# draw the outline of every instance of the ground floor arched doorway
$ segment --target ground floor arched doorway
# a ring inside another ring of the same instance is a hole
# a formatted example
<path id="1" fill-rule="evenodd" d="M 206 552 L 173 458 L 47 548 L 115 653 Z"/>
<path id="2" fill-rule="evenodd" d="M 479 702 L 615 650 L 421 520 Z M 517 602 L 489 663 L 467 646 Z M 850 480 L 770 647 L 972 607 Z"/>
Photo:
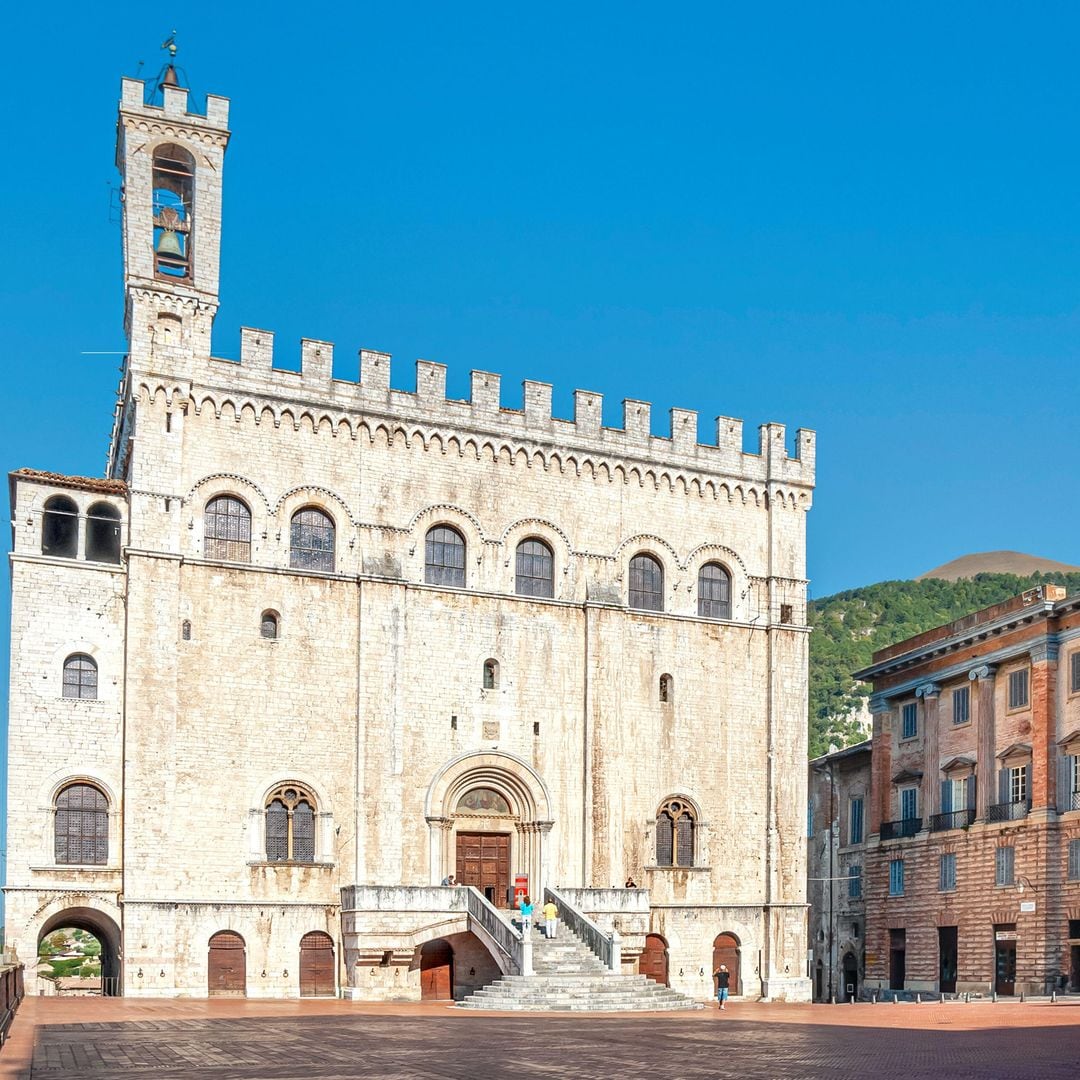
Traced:
<path id="1" fill-rule="evenodd" d="M 436 939 L 422 944 L 420 958 L 421 1000 L 452 1000 L 454 984 L 454 956 L 452 946 L 444 939 Z"/>
<path id="2" fill-rule="evenodd" d="M 209 943 L 208 968 L 208 996 L 235 997 L 246 997 L 246 949 L 244 939 L 237 933 L 230 931 L 220 931 L 211 936 Z"/>
<path id="3" fill-rule="evenodd" d="M 841 990 L 841 1001 L 846 1002 L 857 998 L 859 990 L 858 981 L 858 967 L 856 957 L 849 952 L 844 955 L 842 963 L 842 976 L 843 984 Z"/>
<path id="4" fill-rule="evenodd" d="M 724 932 L 718 935 L 713 942 L 712 971 L 716 972 L 722 964 L 726 966 L 730 975 L 729 988 L 729 995 L 734 996 L 740 995 L 742 991 L 741 982 L 741 952 L 738 938 L 733 934 Z"/>
<path id="5" fill-rule="evenodd" d="M 651 980 L 665 986 L 669 986 L 669 959 L 668 944 L 662 936 L 655 934 L 647 934 L 645 948 L 641 954 L 638 963 L 638 972 Z"/>
<path id="6" fill-rule="evenodd" d="M 299 972 L 301 997 L 332 997 L 336 995 L 336 970 L 334 944 L 331 936 L 323 932 L 313 931 L 304 935 L 300 943 Z"/>
<path id="7" fill-rule="evenodd" d="M 42 941 L 57 931 L 74 930 L 85 932 L 95 938 L 100 945 L 100 992 L 105 996 L 115 996 L 121 994 L 120 977 L 120 929 L 116 922 L 104 913 L 90 907 L 73 907 L 58 912 L 50 917 L 39 930 L 37 947 L 40 951 Z"/>

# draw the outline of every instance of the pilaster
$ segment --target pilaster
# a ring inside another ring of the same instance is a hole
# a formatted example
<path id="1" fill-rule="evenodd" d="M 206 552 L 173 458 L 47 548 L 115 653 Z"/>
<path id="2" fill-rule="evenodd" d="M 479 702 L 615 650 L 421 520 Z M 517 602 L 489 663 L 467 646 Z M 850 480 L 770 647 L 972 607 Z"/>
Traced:
<path id="1" fill-rule="evenodd" d="M 997 667 L 984 664 L 969 670 L 969 680 L 975 683 L 974 719 L 977 734 L 976 793 L 976 822 L 986 822 L 989 808 L 996 800 L 995 773 L 995 750 L 996 746 L 994 693 Z"/>

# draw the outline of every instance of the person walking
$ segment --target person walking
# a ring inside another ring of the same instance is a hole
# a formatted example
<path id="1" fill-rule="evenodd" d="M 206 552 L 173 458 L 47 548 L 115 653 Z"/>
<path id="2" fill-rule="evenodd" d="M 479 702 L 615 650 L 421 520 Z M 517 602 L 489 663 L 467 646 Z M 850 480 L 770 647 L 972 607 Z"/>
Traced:
<path id="1" fill-rule="evenodd" d="M 542 909 L 545 922 L 545 936 L 549 939 L 554 939 L 556 935 L 558 912 L 557 908 L 553 901 L 549 900 Z"/>
<path id="2" fill-rule="evenodd" d="M 717 999 L 720 1010 L 724 1010 L 729 994 L 730 974 L 725 964 L 721 964 L 717 971 L 713 973 L 717 983 Z"/>
<path id="3" fill-rule="evenodd" d="M 534 906 L 528 894 L 522 897 L 519 907 L 522 918 L 522 925 L 523 935 L 530 934 L 532 917 L 534 910 Z"/>

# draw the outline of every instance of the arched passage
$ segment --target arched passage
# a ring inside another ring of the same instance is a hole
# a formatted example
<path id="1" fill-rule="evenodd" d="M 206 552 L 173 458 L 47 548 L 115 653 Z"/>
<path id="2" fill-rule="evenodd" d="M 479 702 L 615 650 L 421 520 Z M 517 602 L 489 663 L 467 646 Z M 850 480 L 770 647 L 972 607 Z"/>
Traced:
<path id="1" fill-rule="evenodd" d="M 43 923 L 38 935 L 38 949 L 43 939 L 57 930 L 69 929 L 86 931 L 95 937 L 101 945 L 101 982 L 103 995 L 112 996 L 121 994 L 120 979 L 120 927 L 107 915 L 89 907 L 74 907 L 59 911 Z"/>
<path id="2" fill-rule="evenodd" d="M 713 951 L 712 972 L 718 971 L 722 963 L 726 966 L 730 975 L 729 992 L 732 996 L 740 995 L 742 991 L 741 982 L 741 952 L 739 940 L 734 934 L 725 932 L 718 935 L 715 939 L 713 945 Z"/>
<path id="3" fill-rule="evenodd" d="M 300 997 L 332 997 L 336 995 L 335 956 L 333 940 L 327 933 L 314 931 L 304 935 L 300 943 L 299 969 L 300 973 Z"/>
<path id="4" fill-rule="evenodd" d="M 452 947 L 446 939 L 441 938 L 423 943 L 420 950 L 421 1000 L 452 1000 L 454 984 L 454 956 Z"/>
<path id="5" fill-rule="evenodd" d="M 844 955 L 842 963 L 843 981 L 841 1000 L 845 1003 L 853 999 L 857 1000 L 859 991 L 858 980 L 858 965 L 856 957 L 851 951 Z"/>
<path id="6" fill-rule="evenodd" d="M 237 933 L 230 931 L 221 931 L 212 935 L 209 941 L 208 960 L 208 996 L 246 997 L 246 949 L 244 939 Z"/>
<path id="7" fill-rule="evenodd" d="M 645 947 L 639 959 L 638 966 L 639 973 L 664 986 L 669 986 L 669 961 L 668 944 L 662 936 L 654 934 L 647 934 Z"/>

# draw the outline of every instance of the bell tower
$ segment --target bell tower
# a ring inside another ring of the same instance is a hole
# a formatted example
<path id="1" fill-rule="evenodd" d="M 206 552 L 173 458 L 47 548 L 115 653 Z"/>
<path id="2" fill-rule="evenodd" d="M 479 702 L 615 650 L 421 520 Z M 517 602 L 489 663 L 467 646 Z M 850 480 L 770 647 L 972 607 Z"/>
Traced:
<path id="1" fill-rule="evenodd" d="M 125 299 L 125 325 L 131 365 L 180 374 L 192 357 L 209 357 L 212 325 L 218 306 L 223 155 L 228 142 L 228 99 L 208 94 L 205 116 L 189 112 L 188 90 L 180 85 L 176 67 L 168 65 L 161 81 L 162 103 L 147 104 L 142 80 L 123 78 L 117 133 L 117 164 L 122 177 L 122 226 Z"/>

